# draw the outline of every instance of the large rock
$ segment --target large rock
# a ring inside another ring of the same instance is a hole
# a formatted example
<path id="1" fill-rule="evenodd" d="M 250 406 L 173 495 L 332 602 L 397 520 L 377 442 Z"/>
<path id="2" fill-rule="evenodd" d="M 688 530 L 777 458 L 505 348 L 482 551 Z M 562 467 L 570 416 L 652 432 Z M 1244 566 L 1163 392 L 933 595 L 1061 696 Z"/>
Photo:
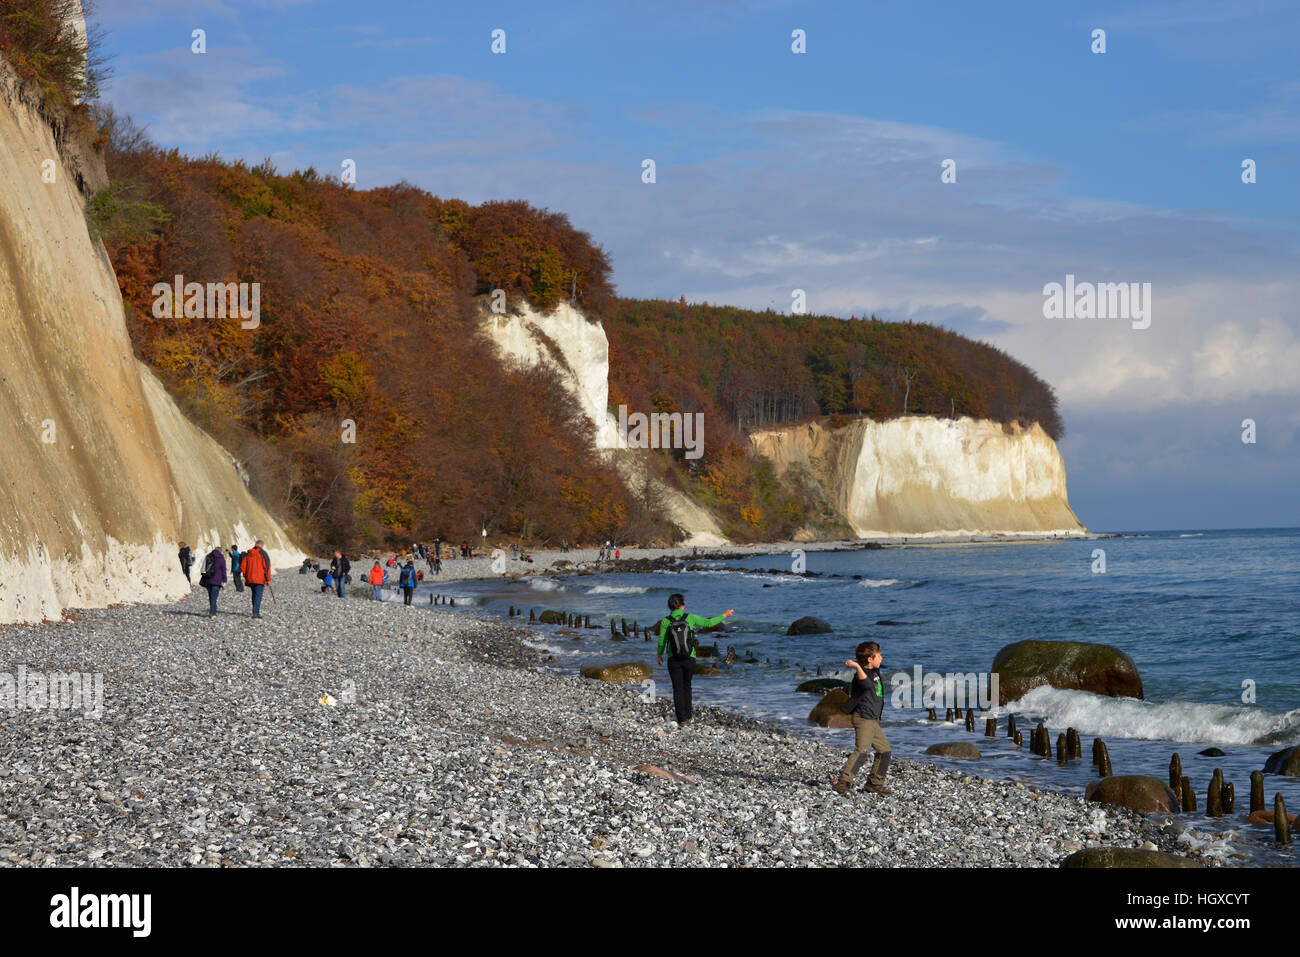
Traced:
<path id="1" fill-rule="evenodd" d="M 933 745 L 926 749 L 925 754 L 965 759 L 973 759 L 981 757 L 980 751 L 972 744 L 968 742 L 944 742 Z"/>
<path id="2" fill-rule="evenodd" d="M 829 623 L 822 619 L 810 616 L 806 616 L 795 621 L 788 628 L 786 635 L 796 635 L 830 633 L 832 629 Z"/>
<path id="3" fill-rule="evenodd" d="M 1300 776 L 1300 747 L 1288 747 L 1271 755 L 1268 759 L 1264 768 L 1265 773 L 1289 776 Z"/>
<path id="4" fill-rule="evenodd" d="M 650 666 L 636 662 L 630 662 L 603 666 L 583 666 L 580 671 L 583 677 L 601 680 L 613 683 L 629 683 L 638 682 L 652 677 L 654 671 Z"/>
<path id="5" fill-rule="evenodd" d="M 1085 796 L 1087 801 L 1116 805 L 1147 812 L 1175 813 L 1180 812 L 1180 804 L 1174 793 L 1164 780 L 1152 776 L 1138 775 L 1118 775 L 1104 778 L 1087 786 Z"/>
<path id="6" fill-rule="evenodd" d="M 798 684 L 795 692 L 806 693 L 823 694 L 828 691 L 838 689 L 848 692 L 851 686 L 849 682 L 831 678 L 817 678 Z"/>
<path id="7" fill-rule="evenodd" d="M 999 698 L 1002 703 L 1016 700 L 1033 688 L 1044 685 L 1062 689 L 1087 691 L 1103 696 L 1144 698 L 1142 682 L 1134 662 L 1127 654 L 1109 645 L 1068 641 L 1042 641 L 1028 640 L 1005 646 L 996 654 L 991 670 L 999 676 Z"/>
<path id="8" fill-rule="evenodd" d="M 545 610 L 539 615 L 538 620 L 544 624 L 564 624 L 566 620 L 565 616 L 562 612 L 551 610 Z"/>
<path id="9" fill-rule="evenodd" d="M 1206 865 L 1186 858 L 1162 852 L 1130 848 L 1106 847 L 1093 847 L 1083 849 L 1068 856 L 1060 864 L 1060 868 L 1201 868 Z"/>
<path id="10" fill-rule="evenodd" d="M 834 728 L 852 728 L 851 715 L 845 713 L 840 710 L 840 706 L 849 700 L 849 695 L 845 690 L 835 689 L 828 692 L 811 711 L 808 717 L 809 722 L 823 727 Z"/>

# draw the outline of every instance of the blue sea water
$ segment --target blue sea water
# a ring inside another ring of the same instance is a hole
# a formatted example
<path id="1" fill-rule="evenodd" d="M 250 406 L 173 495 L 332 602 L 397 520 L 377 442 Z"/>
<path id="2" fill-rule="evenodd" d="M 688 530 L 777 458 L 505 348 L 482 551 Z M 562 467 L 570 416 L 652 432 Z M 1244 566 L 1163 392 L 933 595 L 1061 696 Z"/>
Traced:
<path id="1" fill-rule="evenodd" d="M 1199 833 L 1232 832 L 1210 846 L 1263 863 L 1296 863 L 1297 853 L 1272 847 L 1272 828 L 1244 825 L 1240 813 L 1249 806 L 1249 774 L 1283 746 L 1300 744 L 1300 529 L 1135 532 L 1108 539 L 956 545 L 929 544 L 805 554 L 806 569 L 817 577 L 793 577 L 790 553 L 728 559 L 701 559 L 702 571 L 434 584 L 436 590 L 474 601 L 474 610 L 506 615 L 508 605 L 582 613 L 604 628 L 575 641 L 540 625 L 538 630 L 562 670 L 597 661 L 638 660 L 654 665 L 654 643 L 608 641 L 610 618 L 653 624 L 665 613 L 668 594 L 683 592 L 689 610 L 708 617 L 735 608 L 719 646 L 753 654 L 759 663 L 724 666 L 725 674 L 695 679 L 696 703 L 728 706 L 851 746 L 851 731 L 814 728 L 805 719 L 818 697 L 793 690 L 816 673 L 845 678 L 844 663 L 862 639 L 882 644 L 884 677 L 899 673 L 988 673 L 999 648 L 1024 639 L 1098 641 L 1119 647 L 1135 661 L 1144 683 L 1145 701 L 1042 688 L 988 713 L 999 717 L 998 737 L 983 737 L 985 715 L 977 710 L 977 731 L 925 721 L 925 710 L 886 706 L 884 728 L 897 754 L 971 772 L 1078 793 L 1095 777 L 1090 760 L 1093 736 L 1106 740 L 1115 774 L 1142 773 L 1167 779 L 1170 756 L 1176 750 L 1197 793 L 1200 814 L 1183 816 Z M 1072 726 L 1082 734 L 1085 758 L 1065 768 L 1017 748 L 1004 736 L 1008 710 L 1026 734 L 1039 719 L 1046 722 L 1054 744 L 1058 733 Z M 1216 767 L 1236 786 L 1237 816 L 1213 821 L 1204 817 L 1206 788 Z M 971 740 L 985 755 L 974 763 L 922 756 L 926 746 L 945 740 Z M 1267 808 L 1280 790 L 1293 814 L 1300 806 L 1300 779 L 1266 775 Z M 825 618 L 835 630 L 829 635 L 785 636 L 789 623 L 805 614 Z M 659 695 L 671 694 L 665 669 L 656 671 Z M 1214 745 L 1227 754 L 1203 758 L 1198 752 Z M 1104 550 L 1105 571 L 1098 572 L 1097 549 Z"/>

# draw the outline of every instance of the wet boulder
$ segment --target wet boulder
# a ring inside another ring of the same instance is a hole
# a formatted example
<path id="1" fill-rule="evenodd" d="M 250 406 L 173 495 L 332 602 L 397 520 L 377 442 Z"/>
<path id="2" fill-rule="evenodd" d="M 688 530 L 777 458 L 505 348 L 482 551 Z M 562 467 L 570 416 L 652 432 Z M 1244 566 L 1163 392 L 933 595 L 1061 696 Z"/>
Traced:
<path id="1" fill-rule="evenodd" d="M 998 675 L 1000 702 L 1016 700 L 1035 687 L 1045 685 L 1061 689 L 1085 691 L 1104 696 L 1144 698 L 1142 682 L 1135 664 L 1127 654 L 1112 646 L 1088 642 L 1027 640 L 1005 646 L 996 655 L 990 671 Z"/>
<path id="2" fill-rule="evenodd" d="M 638 682 L 652 677 L 653 669 L 648 665 L 636 662 L 628 662 L 602 666 L 596 665 L 581 667 L 581 673 L 583 677 L 601 680 L 613 683 L 629 683 Z"/>
<path id="3" fill-rule="evenodd" d="M 1265 762 L 1264 773 L 1300 777 L 1300 747 L 1292 746 L 1281 750 L 1271 755 Z"/>
<path id="4" fill-rule="evenodd" d="M 1140 775 L 1113 775 L 1089 784 L 1085 790 L 1085 800 L 1092 802 L 1110 804 L 1147 812 L 1177 813 L 1181 810 L 1179 800 L 1164 780 L 1152 776 Z"/>
<path id="5" fill-rule="evenodd" d="M 981 752 L 970 742 L 944 742 L 933 745 L 926 749 L 925 754 L 939 756 L 964 759 L 975 759 L 981 757 Z"/>
<path id="6" fill-rule="evenodd" d="M 850 688 L 850 682 L 831 678 L 816 678 L 799 684 L 795 692 L 822 694 L 830 690 L 839 689 L 847 692 Z"/>
<path id="7" fill-rule="evenodd" d="M 829 623 L 822 619 L 811 616 L 806 616 L 795 621 L 790 625 L 786 633 L 788 635 L 796 635 L 830 633 L 832 629 Z"/>
<path id="8" fill-rule="evenodd" d="M 565 616 L 562 612 L 551 610 L 545 610 L 539 615 L 538 620 L 544 624 L 564 624 L 566 620 Z"/>
<path id="9" fill-rule="evenodd" d="M 833 689 L 826 694 L 812 710 L 807 718 L 810 723 L 829 728 L 852 728 L 851 716 L 841 711 L 841 706 L 849 700 L 849 692 L 839 689 Z"/>

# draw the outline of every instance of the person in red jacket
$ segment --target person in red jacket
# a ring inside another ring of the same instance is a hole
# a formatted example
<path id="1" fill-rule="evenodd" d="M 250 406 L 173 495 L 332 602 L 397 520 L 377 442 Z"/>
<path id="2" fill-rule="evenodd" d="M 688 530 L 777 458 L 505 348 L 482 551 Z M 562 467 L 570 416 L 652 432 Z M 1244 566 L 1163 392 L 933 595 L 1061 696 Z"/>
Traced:
<path id="1" fill-rule="evenodd" d="M 245 582 L 251 589 L 253 618 L 260 619 L 260 609 L 263 591 L 270 584 L 271 570 L 268 556 L 264 549 L 262 540 L 257 540 L 254 546 L 242 557 L 241 566 Z"/>
<path id="2" fill-rule="evenodd" d="M 387 572 L 381 567 L 380 563 L 377 559 L 368 575 L 367 581 L 373 586 L 373 599 L 382 601 L 382 586 L 387 580 Z"/>

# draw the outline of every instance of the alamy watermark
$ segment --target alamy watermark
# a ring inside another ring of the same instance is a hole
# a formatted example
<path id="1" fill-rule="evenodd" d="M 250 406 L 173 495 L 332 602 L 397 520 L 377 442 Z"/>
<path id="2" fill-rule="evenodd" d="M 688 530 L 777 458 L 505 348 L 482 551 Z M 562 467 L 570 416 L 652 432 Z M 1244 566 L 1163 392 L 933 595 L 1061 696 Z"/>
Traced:
<path id="1" fill-rule="evenodd" d="M 703 456 L 704 434 L 704 416 L 703 412 L 691 413 L 629 413 L 626 405 L 619 405 L 616 448 L 653 449 L 667 448 L 676 449 L 685 449 L 685 459 L 697 459 Z"/>
<path id="2" fill-rule="evenodd" d="M 185 282 L 183 275 L 177 274 L 172 285 L 161 281 L 150 288 L 153 296 L 152 315 L 156 318 L 189 318 L 212 319 L 239 318 L 243 329 L 254 329 L 260 325 L 260 283 L 213 283 Z"/>
<path id="3" fill-rule="evenodd" d="M 1050 319 L 1129 319 L 1133 329 L 1147 329 L 1151 323 L 1151 282 L 1109 283 L 1076 282 L 1074 274 L 1066 274 L 1065 283 L 1049 282 L 1043 286 L 1044 303 L 1043 316 Z"/>
<path id="4" fill-rule="evenodd" d="M 976 707 L 983 709 L 996 708 L 999 704 L 999 673 L 924 673 L 921 665 L 916 665 L 910 675 L 906 672 L 896 672 L 890 678 L 892 708 L 945 708 L 962 709 Z"/>
<path id="5" fill-rule="evenodd" d="M 103 673 L 48 672 L 30 671 L 21 664 L 15 674 L 0 671 L 0 710 L 81 710 L 85 717 L 100 718 L 103 713 Z"/>

